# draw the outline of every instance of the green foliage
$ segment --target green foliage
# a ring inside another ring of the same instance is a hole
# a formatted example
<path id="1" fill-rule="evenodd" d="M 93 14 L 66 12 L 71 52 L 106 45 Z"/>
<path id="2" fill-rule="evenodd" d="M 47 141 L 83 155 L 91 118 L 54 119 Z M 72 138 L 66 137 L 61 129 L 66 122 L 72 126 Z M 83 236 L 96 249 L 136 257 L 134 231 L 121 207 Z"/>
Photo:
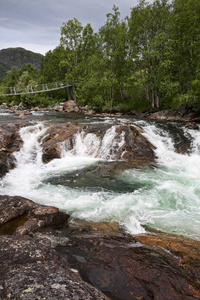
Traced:
<path id="1" fill-rule="evenodd" d="M 63 46 L 57 46 L 52 52 L 51 50 L 47 52 L 43 60 L 41 72 L 41 76 L 40 81 L 42 83 L 47 83 L 51 82 L 62 81 L 65 77 L 66 72 L 68 71 L 67 68 L 66 64 L 63 64 L 63 60 L 67 60 L 67 54 Z"/>
<path id="2" fill-rule="evenodd" d="M 113 6 L 112 12 L 107 14 L 105 24 L 95 33 L 90 23 L 84 27 L 76 18 L 64 22 L 61 31 L 60 45 L 52 51 L 47 52 L 43 60 L 42 67 L 40 72 L 31 64 L 24 65 L 20 70 L 14 66 L 0 84 L 0 94 L 4 86 L 13 87 L 17 90 L 21 90 L 24 86 L 65 80 L 72 85 L 71 88 L 51 92 L 47 94 L 32 95 L 10 98 L 16 102 L 22 101 L 24 105 L 49 105 L 52 99 L 59 101 L 66 98 L 75 100 L 79 105 L 87 105 L 98 110 L 119 111 L 129 112 L 135 110 L 142 111 L 156 109 L 165 109 L 181 107 L 200 111 L 200 28 L 199 24 L 200 18 L 200 0 L 156 0 L 151 4 L 143 0 L 139 0 L 138 5 L 132 8 L 130 16 L 122 20 L 118 7 Z"/>
<path id="3" fill-rule="evenodd" d="M 49 96 L 41 94 L 32 94 L 34 95 L 28 94 L 30 95 L 21 95 L 20 98 L 20 102 L 22 102 L 23 106 L 28 107 L 36 107 L 34 106 L 46 107 L 51 105 L 51 98 Z"/>

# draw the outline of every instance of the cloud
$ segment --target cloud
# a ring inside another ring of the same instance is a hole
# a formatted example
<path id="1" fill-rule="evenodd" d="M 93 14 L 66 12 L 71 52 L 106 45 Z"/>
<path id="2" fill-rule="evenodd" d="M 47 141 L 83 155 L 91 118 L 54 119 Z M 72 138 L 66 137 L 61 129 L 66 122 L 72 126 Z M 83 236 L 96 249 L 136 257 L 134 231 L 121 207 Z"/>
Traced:
<path id="1" fill-rule="evenodd" d="M 119 7 L 122 17 L 130 15 L 130 8 L 137 4 L 137 0 L 106 0 L 102 1 L 96 0 L 34 0 L 0 0 L 0 34 L 1 48 L 16 47 L 23 47 L 27 49 L 45 54 L 48 50 L 52 50 L 59 45 L 60 35 L 60 28 L 63 23 L 75 17 L 85 26 L 88 23 L 90 23 L 96 32 L 99 27 L 103 26 L 106 20 L 106 14 L 112 11 L 112 8 L 114 4 Z"/>

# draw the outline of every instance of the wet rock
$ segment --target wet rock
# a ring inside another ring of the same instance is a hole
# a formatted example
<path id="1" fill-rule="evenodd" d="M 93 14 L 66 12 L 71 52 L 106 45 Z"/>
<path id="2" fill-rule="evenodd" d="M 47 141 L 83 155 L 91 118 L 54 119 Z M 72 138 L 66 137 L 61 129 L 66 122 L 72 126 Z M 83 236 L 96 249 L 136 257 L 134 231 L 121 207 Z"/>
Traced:
<path id="1" fill-rule="evenodd" d="M 186 110 L 164 110 L 162 111 L 155 112 L 153 113 L 149 113 L 144 116 L 148 117 L 151 120 L 161 120 L 172 121 L 189 122 L 192 120 L 200 121 L 198 117 L 197 119 L 195 113 L 184 111 Z"/>
<path id="2" fill-rule="evenodd" d="M 6 195 L 0 195 L 0 225 L 4 224 L 9 221 L 13 219 L 17 218 L 27 213 L 32 209 L 36 208 L 37 206 L 37 204 L 36 204 L 30 200 L 26 199 L 27 198 L 19 197 L 17 196 L 13 197 Z"/>
<path id="3" fill-rule="evenodd" d="M 37 230 L 45 227 L 58 228 L 61 226 L 65 228 L 68 224 L 69 215 L 61 212 L 57 208 L 48 206 L 44 206 L 37 204 L 32 201 L 22 197 L 13 197 L 5 195 L 6 196 L 0 196 L 0 227 L 2 235 L 5 229 L 6 233 L 8 229 L 6 226 L 7 223 L 12 220 L 12 227 L 11 234 L 15 233 L 17 235 L 24 235 Z M 22 224 L 19 224 L 19 217 Z"/>
<path id="4" fill-rule="evenodd" d="M 52 144 L 49 142 L 44 144 L 43 150 L 42 161 L 46 163 L 54 159 L 59 158 L 61 157 L 62 151 L 63 148 L 58 144 L 54 141 Z"/>
<path id="5" fill-rule="evenodd" d="M 185 127 L 189 129 L 198 130 L 199 128 L 199 126 L 195 123 L 191 122 L 187 122 L 189 123 L 186 123 Z"/>
<path id="6" fill-rule="evenodd" d="M 27 118 L 26 117 L 24 113 L 20 113 L 18 117 L 18 118 L 23 120 Z"/>
<path id="7" fill-rule="evenodd" d="M 51 234 L 40 233 L 39 230 L 46 228 L 54 233 L 59 232 L 58 227 L 66 228 L 69 215 L 59 212 L 58 208 L 43 206 L 21 197 L 0 196 L 0 223 L 1 221 L 0 233 L 3 234 L 0 238 L 0 299 L 77 299 L 93 299 L 106 300 L 107 297 L 90 285 L 84 282 L 76 270 L 71 270 L 68 263 L 68 257 L 54 250 L 57 247 L 66 247 L 70 240 L 65 236 L 59 236 Z M 10 226 L 13 220 L 16 220 L 25 215 L 24 219 L 25 223 L 21 224 L 19 222 L 15 222 L 16 227 L 14 232 L 12 228 L 6 234 L 14 234 L 9 236 L 2 232 L 1 228 L 6 225 Z"/>
<path id="8" fill-rule="evenodd" d="M 6 153 L 4 152 L 0 152 L 0 178 L 4 177 L 6 174 L 8 172 L 16 166 L 16 162 L 15 157 L 11 154 Z"/>
<path id="9" fill-rule="evenodd" d="M 64 142 L 68 142 L 69 146 L 71 144 L 72 146 L 74 136 L 78 131 L 82 129 L 83 126 L 77 126 L 76 124 L 70 123 L 66 123 L 64 124 L 55 124 L 49 127 L 42 142 L 43 152 L 42 158 L 44 162 L 48 162 L 55 158 L 60 158 L 62 153 L 63 147 L 61 143 Z"/>
<path id="10" fill-rule="evenodd" d="M 27 199 L 19 197 L 0 196 L 0 219 L 2 226 L 17 218 L 26 214 L 25 223 L 17 226 L 13 236 L 6 235 L 0 236 L 0 299 L 80 299 L 135 299 L 177 300 L 181 299 L 188 300 L 200 299 L 200 242 L 181 237 L 156 232 L 152 235 L 142 235 L 135 237 L 126 233 L 116 224 L 95 224 L 91 222 L 77 222 L 73 225 L 66 226 L 68 218 L 55 207 L 49 207 L 37 204 Z M 109 298 L 101 293 L 105 293 Z"/>
<path id="11" fill-rule="evenodd" d="M 12 153 L 15 151 L 19 151 L 23 143 L 20 136 L 19 131 L 23 126 L 27 126 L 24 124 L 17 124 L 10 123 L 6 124 L 1 124 L 0 127 L 0 151 L 5 151 L 11 153 Z"/>
<path id="12" fill-rule="evenodd" d="M 137 128 L 133 126 L 121 126 L 116 129 L 120 132 L 125 132 L 125 143 L 122 147 L 118 153 L 118 159 L 122 158 L 122 159 L 130 161 L 153 161 L 155 158 L 154 151 L 152 151 L 156 148 L 143 136 L 140 128 L 138 126 Z"/>
<path id="13" fill-rule="evenodd" d="M 155 158 L 154 151 L 155 147 L 143 136 L 140 128 L 135 126 L 123 125 L 115 126 L 115 136 L 111 138 L 113 138 L 113 142 L 106 146 L 106 149 L 103 143 L 106 136 L 107 130 L 111 129 L 111 125 L 96 125 L 85 126 L 81 124 L 70 123 L 62 124 L 53 125 L 47 130 L 47 134 L 44 139 L 42 144 L 43 150 L 43 161 L 48 162 L 54 158 L 60 158 L 62 154 L 63 149 L 72 150 L 74 146 L 75 140 L 75 134 L 82 131 L 82 137 L 84 138 L 89 135 L 93 134 L 93 137 L 97 137 L 99 140 L 99 147 L 92 147 L 88 146 L 88 155 L 105 159 L 123 160 L 135 162 L 146 162 L 153 161 Z M 105 149 L 107 151 L 105 156 Z"/>
<path id="14" fill-rule="evenodd" d="M 68 224 L 69 215 L 64 213 L 60 212 L 58 208 L 47 206 L 43 206 L 39 205 L 34 209 L 29 212 L 28 216 L 28 220 L 21 226 L 17 228 L 16 233 L 22 235 L 30 233 L 28 232 L 33 232 L 41 228 L 47 227 L 56 228 L 67 226 Z"/>
<path id="15" fill-rule="evenodd" d="M 194 282 L 195 281 L 200 283 L 200 242 L 188 238 L 183 236 L 179 236 L 171 234 L 168 234 L 160 232 L 157 232 L 152 235 L 151 234 L 145 235 L 141 235 L 137 236 L 138 241 L 147 245 L 155 247 L 161 252 L 163 251 L 165 252 L 167 251 L 172 257 L 176 257 L 180 267 L 187 270 L 189 276 L 195 278 Z"/>
<path id="16" fill-rule="evenodd" d="M 116 192 L 133 193 L 138 187 L 138 183 L 129 182 L 125 182 L 119 175 L 124 171 L 134 167 L 134 168 L 141 167 L 141 161 L 137 163 L 123 161 L 103 162 L 101 161 L 93 165 L 87 166 L 80 170 L 71 171 L 66 173 L 59 176 L 52 176 L 46 180 L 43 181 L 47 184 L 49 183 L 52 185 L 59 185 L 66 186 L 72 188 L 89 189 L 93 191 L 94 189 L 101 190 L 103 189 Z M 140 182 L 140 188 L 142 185 Z"/>
<path id="17" fill-rule="evenodd" d="M 83 279 L 89 282 L 97 288 L 105 293 L 112 299 L 154 299 L 161 300 L 170 299 L 176 300 L 183 299 L 185 300 L 200 299 L 200 290 L 199 277 L 195 273 L 199 274 L 200 262 L 198 255 L 191 258 L 194 259 L 192 270 L 185 264 L 180 263 L 182 251 L 180 247 L 178 252 L 175 255 L 167 250 L 164 245 L 158 246 L 152 242 L 152 246 L 145 243 L 141 243 L 139 239 L 121 233 L 93 230 L 87 226 L 86 228 L 80 227 L 67 234 L 70 240 L 67 247 L 57 246 L 57 251 L 68 256 L 70 265 L 74 268 L 78 268 L 81 274 Z M 193 244 L 188 243 L 188 247 L 192 252 L 197 250 L 200 247 L 198 241 Z"/>

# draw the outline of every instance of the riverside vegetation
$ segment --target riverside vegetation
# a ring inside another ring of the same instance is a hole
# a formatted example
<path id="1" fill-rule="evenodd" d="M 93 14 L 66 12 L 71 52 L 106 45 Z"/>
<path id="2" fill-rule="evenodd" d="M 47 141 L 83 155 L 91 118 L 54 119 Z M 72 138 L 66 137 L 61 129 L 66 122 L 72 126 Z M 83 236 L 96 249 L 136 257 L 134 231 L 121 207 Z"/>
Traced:
<path id="1" fill-rule="evenodd" d="M 118 111 L 125 112 L 184 108 L 190 111 L 199 112 L 200 108 L 199 100 L 200 92 L 200 29 L 199 23 L 200 5 L 199 0 L 175 0 L 171 1 L 163 0 L 157 0 L 150 4 L 144 0 L 140 0 L 137 6 L 131 9 L 130 15 L 122 20 L 118 7 L 114 6 L 111 13 L 107 14 L 105 24 L 95 33 L 90 23 L 84 27 L 76 18 L 64 22 L 61 31 L 60 44 L 52 51 L 48 51 L 43 59 L 40 71 L 31 64 L 27 64 L 20 68 L 14 66 L 6 76 L 0 81 L 0 93 L 5 86 L 18 88 L 25 86 L 59 81 L 64 79 L 74 87 L 67 90 L 54 91 L 42 94 L 1 97 L 1 101 L 13 105 L 21 103 L 25 106 L 39 105 L 44 106 L 53 105 L 65 98 L 76 100 L 78 105 L 84 105 L 100 111 Z"/>

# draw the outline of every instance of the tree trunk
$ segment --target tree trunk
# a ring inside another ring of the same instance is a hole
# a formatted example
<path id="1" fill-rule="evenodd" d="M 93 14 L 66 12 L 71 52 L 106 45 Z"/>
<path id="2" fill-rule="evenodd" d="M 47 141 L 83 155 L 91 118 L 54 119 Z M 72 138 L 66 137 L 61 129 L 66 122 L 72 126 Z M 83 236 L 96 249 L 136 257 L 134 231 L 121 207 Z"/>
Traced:
<path id="1" fill-rule="evenodd" d="M 159 108 L 159 98 L 157 94 L 156 97 L 156 108 Z"/>
<path id="2" fill-rule="evenodd" d="M 69 101 L 70 99 L 70 95 L 68 83 L 67 81 L 67 97 Z"/>
<path id="3" fill-rule="evenodd" d="M 76 104 L 76 99 L 75 86 L 74 82 L 73 81 L 73 87 L 72 85 L 73 93 L 73 99 L 75 102 Z"/>
<path id="4" fill-rule="evenodd" d="M 153 109 L 155 106 L 155 102 L 154 93 L 152 91 L 152 102 L 151 105 Z"/>

